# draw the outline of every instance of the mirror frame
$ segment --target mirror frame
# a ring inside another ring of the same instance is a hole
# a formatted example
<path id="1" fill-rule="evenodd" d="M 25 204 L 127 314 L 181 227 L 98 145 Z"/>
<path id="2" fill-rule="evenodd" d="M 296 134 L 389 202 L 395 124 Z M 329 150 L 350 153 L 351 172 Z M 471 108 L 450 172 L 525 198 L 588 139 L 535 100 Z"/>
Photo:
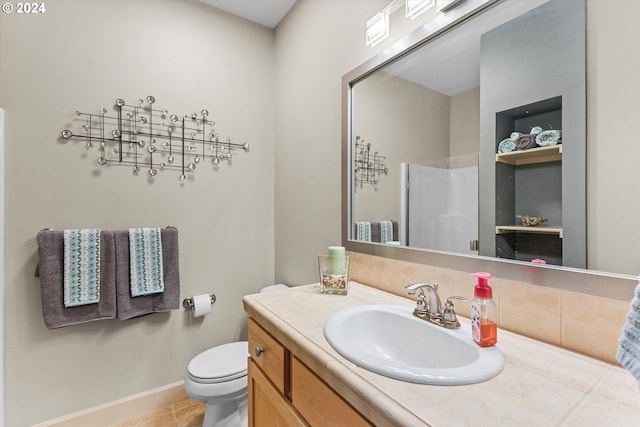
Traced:
<path id="1" fill-rule="evenodd" d="M 455 26 L 497 4 L 508 0 L 466 0 L 457 7 L 439 15 L 434 19 L 399 40 L 390 47 L 343 76 L 342 81 L 342 181 L 342 243 L 347 250 L 370 255 L 461 271 L 490 271 L 495 277 L 584 294 L 629 302 L 633 296 L 638 277 L 620 274 L 549 265 L 543 266 L 505 259 L 474 255 L 467 255 L 352 240 L 352 195 L 353 183 L 352 179 L 351 126 L 352 86 L 389 64 L 411 53 L 444 32 Z M 416 280 L 428 280 L 428 278 L 416 278 Z"/>

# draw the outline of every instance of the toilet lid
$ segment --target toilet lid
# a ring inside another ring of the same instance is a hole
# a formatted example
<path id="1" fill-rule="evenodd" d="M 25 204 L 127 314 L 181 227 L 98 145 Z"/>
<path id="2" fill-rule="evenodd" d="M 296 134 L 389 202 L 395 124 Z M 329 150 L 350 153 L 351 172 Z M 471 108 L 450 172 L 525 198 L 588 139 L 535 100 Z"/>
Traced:
<path id="1" fill-rule="evenodd" d="M 215 383 L 233 380 L 247 375 L 248 341 L 230 343 L 214 347 L 199 354 L 190 361 L 187 368 L 189 376 L 195 381 L 202 383 Z"/>

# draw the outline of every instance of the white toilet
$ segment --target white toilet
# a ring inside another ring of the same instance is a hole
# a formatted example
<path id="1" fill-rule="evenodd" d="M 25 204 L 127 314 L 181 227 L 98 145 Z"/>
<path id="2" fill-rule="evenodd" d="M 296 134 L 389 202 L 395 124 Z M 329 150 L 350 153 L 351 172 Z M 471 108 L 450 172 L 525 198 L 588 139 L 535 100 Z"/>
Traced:
<path id="1" fill-rule="evenodd" d="M 197 355 L 189 362 L 184 385 L 187 393 L 191 398 L 207 404 L 204 420 L 203 427 L 244 427 L 248 426 L 247 403 L 247 370 L 248 342 L 243 341 L 220 345 L 207 350 Z M 286 289 L 285 285 L 278 284 L 265 287 L 259 292 L 267 292 Z"/>

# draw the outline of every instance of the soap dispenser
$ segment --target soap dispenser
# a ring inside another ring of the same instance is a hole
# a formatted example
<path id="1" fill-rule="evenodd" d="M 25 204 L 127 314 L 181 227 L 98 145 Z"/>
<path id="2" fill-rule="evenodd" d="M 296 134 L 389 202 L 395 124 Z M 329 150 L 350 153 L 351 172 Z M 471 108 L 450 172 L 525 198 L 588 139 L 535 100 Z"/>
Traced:
<path id="1" fill-rule="evenodd" d="M 496 305 L 492 298 L 492 289 L 487 282 L 491 277 L 491 273 L 481 272 L 470 274 L 478 279 L 474 291 L 474 298 L 471 304 L 472 334 L 473 340 L 481 347 L 490 347 L 495 345 L 497 341 L 497 323 L 496 325 L 497 312 Z"/>

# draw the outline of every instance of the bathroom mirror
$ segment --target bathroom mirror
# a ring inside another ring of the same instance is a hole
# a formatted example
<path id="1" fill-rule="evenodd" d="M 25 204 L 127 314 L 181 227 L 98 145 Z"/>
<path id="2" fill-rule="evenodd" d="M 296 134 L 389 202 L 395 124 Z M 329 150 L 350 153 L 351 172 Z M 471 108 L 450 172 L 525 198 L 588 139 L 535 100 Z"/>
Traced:
<path id="1" fill-rule="evenodd" d="M 627 300 L 638 264 L 631 256 L 628 263 L 620 262 L 619 242 L 598 238 L 597 252 L 587 240 L 587 230 L 598 230 L 607 225 L 596 223 L 598 215 L 590 214 L 586 194 L 598 194 L 586 187 L 587 150 L 586 119 L 596 119 L 586 113 L 585 46 L 585 1 L 550 0 L 468 0 L 444 14 L 434 13 L 433 20 L 343 77 L 343 242 L 350 250 L 469 271 L 488 270 L 501 277 Z M 555 152 L 542 165 L 526 160 L 523 166 L 500 162 L 496 156 L 500 143 L 514 132 L 526 134 L 539 125 L 544 130 L 560 130 L 564 139 L 542 148 Z M 547 217 L 545 223 L 533 232 L 518 230 L 519 220 L 526 215 Z M 544 258 L 548 266 L 531 265 L 532 258 Z M 416 198 L 406 187 L 422 188 Z M 568 22 L 557 21 L 562 13 L 571 17 Z M 425 181 L 413 181 L 417 175 Z M 410 213 L 418 205 L 419 213 Z M 525 181 L 536 185 L 521 186 Z"/>

